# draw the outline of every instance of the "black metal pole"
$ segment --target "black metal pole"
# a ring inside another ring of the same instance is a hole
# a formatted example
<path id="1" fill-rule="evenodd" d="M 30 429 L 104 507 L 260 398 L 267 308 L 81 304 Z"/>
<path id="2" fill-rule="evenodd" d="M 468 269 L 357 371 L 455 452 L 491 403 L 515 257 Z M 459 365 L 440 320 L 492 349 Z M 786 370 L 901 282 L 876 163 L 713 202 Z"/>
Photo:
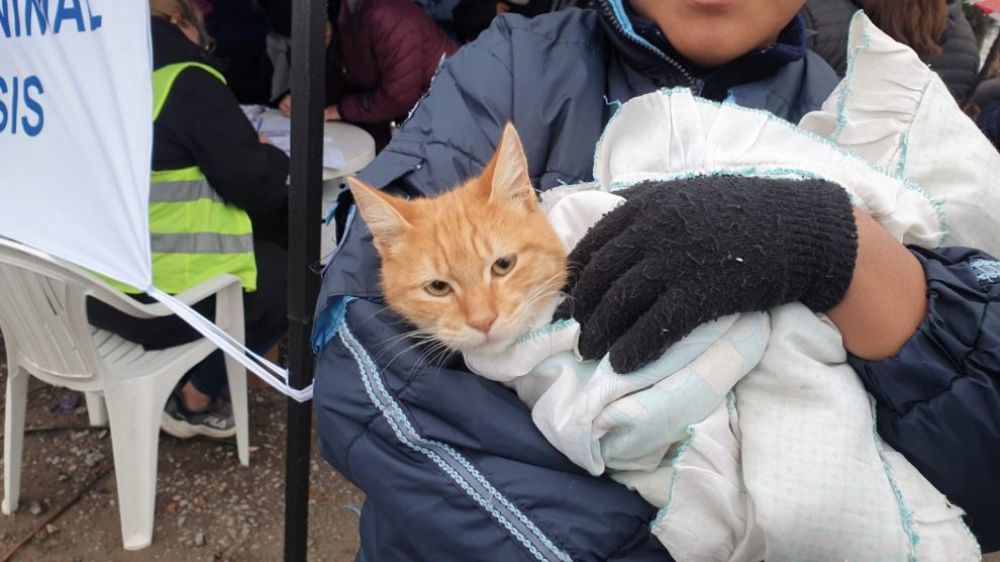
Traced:
<path id="1" fill-rule="evenodd" d="M 322 148 L 325 77 L 325 53 L 324 38 L 326 15 L 326 0 L 294 0 L 292 10 L 292 90 L 293 94 L 291 180 L 289 202 L 289 249 L 288 260 L 289 366 L 291 387 L 300 389 L 308 386 L 312 380 L 314 362 L 310 345 L 314 307 L 320 280 L 312 266 L 319 259 L 322 179 Z M 301 403 L 289 398 L 287 410 L 284 561 L 289 562 L 305 562 L 307 558 L 309 477 L 312 416 L 312 402 Z"/>

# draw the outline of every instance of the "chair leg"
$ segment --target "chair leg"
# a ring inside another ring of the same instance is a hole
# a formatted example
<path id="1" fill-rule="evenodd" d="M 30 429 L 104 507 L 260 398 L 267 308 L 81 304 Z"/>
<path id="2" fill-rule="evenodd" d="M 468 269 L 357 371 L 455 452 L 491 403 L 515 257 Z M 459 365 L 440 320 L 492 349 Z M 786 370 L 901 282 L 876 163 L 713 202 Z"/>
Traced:
<path id="1" fill-rule="evenodd" d="M 8 515 L 12 514 L 17 510 L 19 503 L 21 470 L 22 464 L 24 431 L 28 384 L 31 376 L 25 371 L 17 367 L 11 367 L 11 371 L 8 376 L 6 394 L 4 444 L 4 498 L 2 502 L 2 512 Z"/>
<path id="2" fill-rule="evenodd" d="M 228 382 L 236 429 L 238 459 L 242 466 L 249 466 L 249 439 L 248 416 L 246 370 L 238 361 L 226 355 L 225 360 Z M 216 324 L 240 342 L 245 341 L 245 331 L 243 311 L 243 297 L 242 290 L 237 286 L 230 286 L 216 295 Z"/>
<path id="3" fill-rule="evenodd" d="M 169 387 L 164 391 L 156 381 L 137 381 L 131 384 L 120 384 L 106 388 L 104 393 L 110 424 L 123 542 L 125 550 L 137 550 L 151 545 L 153 531 L 157 470 L 158 443 L 161 415 Z"/>
<path id="4" fill-rule="evenodd" d="M 227 354 L 225 359 L 228 383 L 236 430 L 237 448 L 239 463 L 244 466 L 249 466 L 249 449 L 248 406 L 246 372 L 245 367 Z"/>
<path id="5" fill-rule="evenodd" d="M 86 392 L 85 395 L 90 425 L 94 427 L 101 427 L 108 425 L 108 416 L 103 394 L 99 392 Z"/>

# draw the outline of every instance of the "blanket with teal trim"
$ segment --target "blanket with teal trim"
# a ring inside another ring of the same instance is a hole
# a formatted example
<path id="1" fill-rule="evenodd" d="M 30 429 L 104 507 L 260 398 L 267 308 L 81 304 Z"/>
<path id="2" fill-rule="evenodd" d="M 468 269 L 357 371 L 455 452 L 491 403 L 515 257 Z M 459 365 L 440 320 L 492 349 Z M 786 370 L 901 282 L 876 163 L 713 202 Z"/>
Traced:
<path id="1" fill-rule="evenodd" d="M 535 424 L 556 448 L 594 475 L 607 474 L 661 508 L 652 530 L 678 560 L 979 560 L 979 547 L 962 521 L 962 509 L 952 505 L 900 455 L 878 439 L 871 400 L 848 363 L 838 330 L 828 319 L 795 302 L 763 313 L 728 316 L 701 326 L 642 371 L 624 377 L 613 372 L 607 360 L 581 362 L 574 353 L 579 327 L 572 320 L 537 326 L 500 357 L 465 355 L 466 364 L 477 374 L 508 384 L 531 409 Z M 570 249 L 593 223 L 621 201 L 613 191 L 645 180 L 671 180 L 707 175 L 829 179 L 845 187 L 854 203 L 903 243 L 935 248 L 949 235 L 989 249 L 991 233 L 965 227 L 970 202 L 934 183 L 920 186 L 882 162 L 863 159 L 824 137 L 761 112 L 702 100 L 682 89 L 641 96 L 623 105 L 598 143 L 593 184 L 549 190 L 542 199 L 550 221 Z M 865 29 L 867 45 L 883 46 L 889 39 Z"/>

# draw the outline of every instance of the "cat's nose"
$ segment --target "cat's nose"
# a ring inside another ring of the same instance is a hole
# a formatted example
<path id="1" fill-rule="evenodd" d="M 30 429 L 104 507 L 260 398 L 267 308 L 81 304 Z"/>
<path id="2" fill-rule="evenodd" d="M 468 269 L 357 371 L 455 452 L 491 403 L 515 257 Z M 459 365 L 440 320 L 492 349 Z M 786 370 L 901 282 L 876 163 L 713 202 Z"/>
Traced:
<path id="1" fill-rule="evenodd" d="M 494 314 L 485 315 L 477 318 L 470 319 L 469 324 L 471 327 L 485 334 L 488 334 L 498 315 Z"/>

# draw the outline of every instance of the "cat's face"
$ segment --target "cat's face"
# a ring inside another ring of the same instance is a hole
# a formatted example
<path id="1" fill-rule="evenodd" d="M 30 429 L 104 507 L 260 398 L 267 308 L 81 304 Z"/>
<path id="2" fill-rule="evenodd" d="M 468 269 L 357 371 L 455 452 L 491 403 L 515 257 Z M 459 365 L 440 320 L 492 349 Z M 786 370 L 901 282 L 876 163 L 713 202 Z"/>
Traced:
<path id="1" fill-rule="evenodd" d="M 566 279 L 566 252 L 537 203 L 528 175 L 523 149 L 512 126 L 507 126 L 497 152 L 483 174 L 450 191 L 432 199 L 399 200 L 352 180 L 350 186 L 361 213 L 372 232 L 382 260 L 381 284 L 388 304 L 397 313 L 445 345 L 460 352 L 497 353 L 505 349 L 528 329 L 546 301 L 561 289 Z"/>

